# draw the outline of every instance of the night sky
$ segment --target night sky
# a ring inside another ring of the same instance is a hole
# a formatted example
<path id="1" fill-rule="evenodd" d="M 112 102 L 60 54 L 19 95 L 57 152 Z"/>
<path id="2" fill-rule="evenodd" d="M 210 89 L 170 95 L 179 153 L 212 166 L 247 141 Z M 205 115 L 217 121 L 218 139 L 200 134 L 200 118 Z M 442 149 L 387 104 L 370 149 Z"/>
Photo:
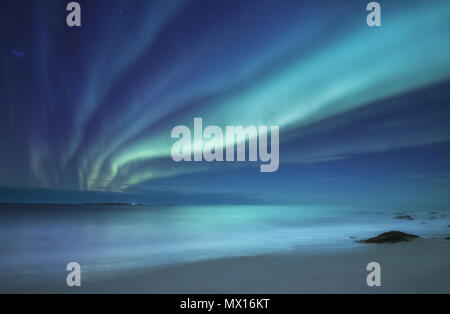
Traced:
<path id="1" fill-rule="evenodd" d="M 450 1 L 382 1 L 382 27 L 369 28 L 366 23 L 368 0 L 322 1 L 279 0 L 129 1 L 105 0 L 81 1 L 82 27 L 69 28 L 66 24 L 66 0 L 2 0 L 0 6 L 0 202 L 91 202 L 198 203 L 366 203 L 449 204 L 450 192 Z M 274 173 L 259 173 L 259 163 L 174 163 L 170 157 L 171 131 L 177 125 L 193 125 L 193 117 L 202 117 L 205 125 L 280 125 L 280 169 Z"/>

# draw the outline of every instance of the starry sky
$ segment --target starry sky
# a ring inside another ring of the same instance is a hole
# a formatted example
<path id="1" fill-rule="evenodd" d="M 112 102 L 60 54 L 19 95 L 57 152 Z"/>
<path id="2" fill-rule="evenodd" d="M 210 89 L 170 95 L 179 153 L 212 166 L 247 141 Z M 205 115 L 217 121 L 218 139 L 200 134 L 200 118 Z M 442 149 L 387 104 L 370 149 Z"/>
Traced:
<path id="1" fill-rule="evenodd" d="M 66 0 L 3 0 L 0 5 L 0 202 L 82 202 L 205 203 L 375 203 L 448 204 L 450 200 L 450 2 L 446 0 L 420 1 L 379 1 L 382 7 L 382 27 L 370 28 L 366 23 L 368 1 L 354 0 L 337 1 L 265 0 L 214 0 L 132 1 L 113 0 L 79 1 L 82 9 L 82 27 L 72 29 L 66 25 Z M 259 163 L 174 163 L 170 157 L 172 128 L 178 125 L 192 126 L 194 117 L 202 117 L 205 125 L 276 125 L 280 127 L 280 167 L 277 173 L 259 173 Z"/>

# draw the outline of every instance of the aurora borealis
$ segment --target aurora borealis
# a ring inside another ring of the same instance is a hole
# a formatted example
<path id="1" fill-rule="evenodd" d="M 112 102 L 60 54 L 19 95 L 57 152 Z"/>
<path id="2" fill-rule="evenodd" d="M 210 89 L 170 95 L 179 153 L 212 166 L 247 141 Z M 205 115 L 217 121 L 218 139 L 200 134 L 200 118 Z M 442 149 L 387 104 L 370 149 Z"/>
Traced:
<path id="1" fill-rule="evenodd" d="M 227 1 L 139 1 L 81 1 L 83 23 L 79 29 L 66 27 L 65 1 L 47 0 L 40 1 L 8 0 L 0 4 L 1 37 L 0 60 L 0 187 L 21 190 L 24 200 L 33 200 L 36 189 L 76 193 L 78 200 L 91 193 L 99 193 L 112 200 L 117 192 L 127 200 L 172 200 L 184 196 L 208 193 L 208 201 L 227 199 L 294 202 L 326 199 L 370 201 L 383 194 L 386 201 L 447 203 L 450 189 L 450 52 L 450 3 L 446 1 L 382 1 L 382 28 L 371 28 L 366 25 L 366 1 L 235 0 Z M 174 163 L 170 157 L 172 128 L 177 125 L 192 125 L 193 117 L 202 117 L 207 125 L 276 125 L 280 127 L 280 170 L 273 174 L 261 174 L 246 163 L 209 164 Z M 0 201 L 10 201 L 7 192 Z"/>

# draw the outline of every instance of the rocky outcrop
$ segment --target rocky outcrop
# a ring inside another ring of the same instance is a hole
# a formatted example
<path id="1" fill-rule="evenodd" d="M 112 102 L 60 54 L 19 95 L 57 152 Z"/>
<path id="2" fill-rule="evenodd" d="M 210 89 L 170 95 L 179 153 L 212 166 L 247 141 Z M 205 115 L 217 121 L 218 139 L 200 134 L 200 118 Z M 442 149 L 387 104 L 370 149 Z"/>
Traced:
<path id="1" fill-rule="evenodd" d="M 419 236 L 405 233 L 397 231 L 393 231 L 385 233 L 379 235 L 375 237 L 364 240 L 358 241 L 360 243 L 393 243 L 409 241 L 416 238 L 419 238 Z"/>

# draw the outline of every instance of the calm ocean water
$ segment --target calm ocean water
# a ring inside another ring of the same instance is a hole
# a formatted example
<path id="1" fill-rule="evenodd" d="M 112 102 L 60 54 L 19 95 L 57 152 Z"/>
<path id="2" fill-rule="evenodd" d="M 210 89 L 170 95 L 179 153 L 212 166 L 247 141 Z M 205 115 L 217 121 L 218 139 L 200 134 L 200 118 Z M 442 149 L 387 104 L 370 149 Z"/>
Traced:
<path id="1" fill-rule="evenodd" d="M 417 234 L 424 237 L 447 236 L 450 219 L 450 211 L 444 209 L 428 208 L 417 209 L 405 208 L 314 206 L 181 206 L 155 207 L 151 206 L 49 205 L 0 205 L 0 276 L 8 276 L 41 270 L 48 271 L 72 261 L 80 262 L 85 270 L 144 267 L 222 257 L 251 255 L 295 250 L 300 251 L 348 249 L 359 245 L 354 240 L 369 237 L 387 231 L 398 230 Z M 414 216 L 412 221 L 394 219 L 395 215 L 402 213 Z"/>

